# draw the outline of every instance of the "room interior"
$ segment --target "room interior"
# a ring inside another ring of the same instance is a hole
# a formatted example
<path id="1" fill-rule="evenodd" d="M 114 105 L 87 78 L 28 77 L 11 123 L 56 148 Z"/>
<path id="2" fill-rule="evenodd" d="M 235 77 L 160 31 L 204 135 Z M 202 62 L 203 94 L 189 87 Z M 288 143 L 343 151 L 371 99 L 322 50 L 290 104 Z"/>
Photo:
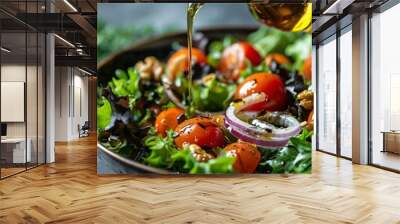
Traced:
<path id="1" fill-rule="evenodd" d="M 65 22 L 71 24 L 64 26 L 58 16 L 53 16 L 54 22 L 49 24 L 43 16 L 50 12 L 54 15 L 62 11 L 75 11 L 65 4 L 55 1 L 33 1 L 2 1 L 0 5 L 0 35 L 1 55 L 0 59 L 1 75 L 1 116 L 1 134 L 2 138 L 0 148 L 0 180 L 5 178 L 44 164 L 54 162 L 54 142 L 69 142 L 94 133 L 96 120 L 95 110 L 95 87 L 96 79 L 94 70 L 96 61 L 90 57 L 91 49 L 81 33 L 85 32 L 81 26 L 68 17 Z M 92 6 L 86 2 L 80 5 L 80 10 L 93 11 Z M 48 32 L 56 32 L 50 39 L 48 36 Z M 65 36 L 72 36 L 73 40 L 67 41 Z"/>
<path id="2" fill-rule="evenodd" d="M 98 176 L 96 172 L 96 41 L 97 3 L 124 2 L 128 1 L 28 0 L 2 0 L 0 4 L 0 71 L 1 90 L 0 201 L 0 223 L 31 222 L 35 223 L 56 222 L 78 223 L 92 221 L 100 223 L 126 222 L 149 223 L 207 223 L 211 220 L 227 223 L 399 223 L 399 198 L 400 148 L 400 102 L 396 97 L 400 92 L 400 71 L 397 65 L 400 33 L 395 27 L 400 19 L 400 3 L 395 0 L 313 0 L 313 88 L 315 95 L 315 130 L 313 146 L 313 173 L 309 175 L 275 175 L 265 178 L 257 175 L 207 178 L 199 176 L 188 178 L 164 177 Z M 88 120 L 88 137 L 81 137 L 81 129 Z"/>
<path id="3" fill-rule="evenodd" d="M 45 105 L 44 101 L 45 97 L 45 77 L 43 71 L 44 63 L 44 35 L 37 32 L 31 29 L 26 29 L 25 32 L 18 31 L 2 32 L 1 37 L 1 45 L 7 47 L 1 53 L 1 124 L 2 129 L 1 136 L 1 177 L 5 177 L 37 166 L 45 162 L 45 133 L 44 129 L 45 125 L 44 112 Z"/>
<path id="4" fill-rule="evenodd" d="M 331 18 L 331 24 L 320 25 L 328 16 L 317 18 L 314 25 L 313 52 L 315 60 L 314 71 L 317 77 L 316 81 L 317 91 L 317 128 L 316 149 L 331 154 L 363 164 L 367 164 L 398 172 L 400 167 L 399 140 L 399 105 L 396 96 L 399 92 L 398 69 L 396 65 L 395 53 L 399 50 L 398 45 L 394 44 L 399 34 L 391 27 L 400 19 L 399 15 L 400 6 L 390 1 L 368 2 L 356 1 L 343 8 L 343 12 L 340 16 Z M 356 116 L 360 117 L 365 116 L 364 125 L 366 132 L 361 134 L 365 145 L 362 149 L 366 152 L 365 161 L 360 162 L 359 149 L 351 146 L 360 136 L 351 136 L 359 130 L 352 125 Z M 361 76 L 354 76 L 359 72 L 357 67 L 360 60 L 366 72 Z M 360 29 L 360 21 L 354 22 L 356 16 L 362 19 L 362 14 L 367 14 Z M 353 92 L 359 88 L 364 88 L 363 96 L 359 97 Z M 362 111 L 352 111 L 353 106 L 358 108 L 362 102 Z M 363 44 L 364 48 L 360 48 L 358 44 Z M 337 8 L 341 6 L 339 1 Z M 355 155 L 359 158 L 351 158 Z"/>

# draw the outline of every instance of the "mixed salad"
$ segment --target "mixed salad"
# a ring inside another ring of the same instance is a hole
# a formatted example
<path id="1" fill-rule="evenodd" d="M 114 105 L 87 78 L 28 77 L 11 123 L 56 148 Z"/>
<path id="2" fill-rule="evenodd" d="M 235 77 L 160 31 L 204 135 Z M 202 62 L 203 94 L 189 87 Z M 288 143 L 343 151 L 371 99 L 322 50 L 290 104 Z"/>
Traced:
<path id="1" fill-rule="evenodd" d="M 245 40 L 228 35 L 222 40 L 212 41 L 202 38 L 198 48 L 192 49 L 193 63 L 193 81 L 190 90 L 191 98 L 188 97 L 189 86 L 188 79 L 188 49 L 180 46 L 165 59 L 150 56 L 134 64 L 126 70 L 117 69 L 111 80 L 107 83 L 99 84 L 97 96 L 98 142 L 108 149 L 141 163 L 175 172 L 197 174 L 250 173 L 309 173 L 311 169 L 311 139 L 313 123 L 313 93 L 310 89 L 311 77 L 311 35 L 306 33 L 288 33 L 265 27 L 251 34 Z"/>

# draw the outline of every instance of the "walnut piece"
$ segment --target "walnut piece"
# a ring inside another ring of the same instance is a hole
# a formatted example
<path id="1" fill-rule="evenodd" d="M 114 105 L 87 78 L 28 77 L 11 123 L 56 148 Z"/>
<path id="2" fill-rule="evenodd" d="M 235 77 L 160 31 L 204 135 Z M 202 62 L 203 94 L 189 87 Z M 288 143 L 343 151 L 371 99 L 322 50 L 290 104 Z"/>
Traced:
<path id="1" fill-rule="evenodd" d="M 214 156 L 208 153 L 199 146 L 195 144 L 191 144 L 187 146 L 186 146 L 190 151 L 195 159 L 199 162 L 206 162 L 210 160 L 215 158 Z"/>
<path id="2" fill-rule="evenodd" d="M 154 57 L 150 56 L 151 57 L 147 57 L 142 61 L 138 61 L 140 62 L 136 63 L 135 67 L 139 73 L 141 78 L 144 80 L 152 81 L 150 80 L 160 81 L 161 77 L 163 73 L 164 69 L 161 63 Z"/>
<path id="3" fill-rule="evenodd" d="M 297 98 L 299 101 L 299 105 L 306 109 L 307 110 L 312 110 L 313 108 L 314 97 L 314 93 L 312 91 L 308 90 L 305 90 L 298 94 Z"/>

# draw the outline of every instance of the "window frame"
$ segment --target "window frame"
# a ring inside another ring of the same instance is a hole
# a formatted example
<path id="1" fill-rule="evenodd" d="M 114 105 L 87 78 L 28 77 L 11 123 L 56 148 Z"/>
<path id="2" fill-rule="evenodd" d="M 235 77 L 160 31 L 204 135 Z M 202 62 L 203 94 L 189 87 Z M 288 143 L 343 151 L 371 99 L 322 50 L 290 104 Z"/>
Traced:
<path id="1" fill-rule="evenodd" d="M 315 79 L 316 91 L 315 97 L 316 103 L 316 110 L 315 117 L 316 126 L 315 124 L 316 130 L 316 139 L 315 137 L 316 145 L 316 151 L 322 152 L 331 155 L 348 160 L 352 161 L 352 158 L 342 155 L 341 150 L 341 130 L 340 107 L 341 100 L 340 93 L 341 70 L 340 63 L 340 37 L 348 32 L 352 32 L 352 23 L 350 22 L 341 28 L 337 27 L 336 32 L 330 35 L 323 39 L 319 40 L 316 44 L 316 50 L 315 54 L 316 60 L 316 81 Z M 325 42 L 330 42 L 331 41 L 336 41 L 336 59 L 335 64 L 336 62 L 336 152 L 334 153 L 328 151 L 320 148 L 319 137 L 319 119 L 317 119 L 320 109 L 320 104 L 318 94 L 318 88 L 320 80 L 319 79 L 319 73 L 320 67 L 318 61 L 320 56 L 318 50 L 321 44 Z"/>

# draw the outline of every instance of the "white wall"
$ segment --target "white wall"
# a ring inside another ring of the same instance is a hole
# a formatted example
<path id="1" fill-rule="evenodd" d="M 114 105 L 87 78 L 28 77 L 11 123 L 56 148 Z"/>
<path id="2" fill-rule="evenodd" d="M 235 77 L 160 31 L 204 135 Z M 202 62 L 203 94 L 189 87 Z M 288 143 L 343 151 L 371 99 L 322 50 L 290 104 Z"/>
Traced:
<path id="1" fill-rule="evenodd" d="M 68 110 L 69 105 L 68 104 L 69 97 L 68 95 L 69 89 L 68 91 L 69 85 L 69 78 L 68 74 L 69 70 L 67 67 L 56 67 L 55 70 L 55 109 L 55 141 L 64 141 L 68 140 L 68 119 L 67 119 L 69 115 Z"/>
<path id="2" fill-rule="evenodd" d="M 55 123 L 56 127 L 55 138 L 56 141 L 67 141 L 79 138 L 78 125 L 83 125 L 85 121 L 88 121 L 88 78 L 81 72 L 78 69 L 70 67 L 56 67 L 56 75 L 55 108 Z"/>
<path id="3" fill-rule="evenodd" d="M 73 83 L 74 87 L 73 95 L 72 97 L 74 100 L 73 105 L 74 103 L 72 122 L 71 126 L 72 126 L 71 134 L 74 138 L 78 137 L 78 125 L 83 125 L 85 121 L 88 121 L 88 78 L 83 76 L 81 72 L 79 72 L 77 76 L 76 74 L 77 70 L 75 70 L 74 81 Z"/>
<path id="4" fill-rule="evenodd" d="M 26 69 L 25 65 L 11 64 L 7 65 L 2 65 L 1 68 L 1 80 L 4 81 L 18 81 L 25 82 L 25 76 L 26 72 L 25 69 Z M 23 122 L 10 122 L 12 123 L 7 123 L 7 137 L 25 137 L 25 123 Z M 6 108 L 1 108 L 2 110 L 6 110 Z"/>
<path id="5" fill-rule="evenodd" d="M 6 64 L 1 66 L 1 81 L 8 82 L 8 81 L 12 81 L 25 82 L 26 69 L 25 65 L 11 64 Z M 7 122 L 7 136 L 10 137 L 25 137 L 25 122 Z M 35 74 L 36 72 L 36 67 L 30 66 L 27 67 L 28 74 L 33 73 L 33 69 Z M 32 101 L 31 98 L 36 95 L 36 88 L 32 93 L 28 92 L 27 95 L 30 99 L 30 100 L 26 99 L 30 102 Z M 30 117 L 30 114 L 28 114 L 28 121 L 32 120 L 34 119 Z M 2 108 L 2 110 L 7 110 L 7 108 Z"/>

